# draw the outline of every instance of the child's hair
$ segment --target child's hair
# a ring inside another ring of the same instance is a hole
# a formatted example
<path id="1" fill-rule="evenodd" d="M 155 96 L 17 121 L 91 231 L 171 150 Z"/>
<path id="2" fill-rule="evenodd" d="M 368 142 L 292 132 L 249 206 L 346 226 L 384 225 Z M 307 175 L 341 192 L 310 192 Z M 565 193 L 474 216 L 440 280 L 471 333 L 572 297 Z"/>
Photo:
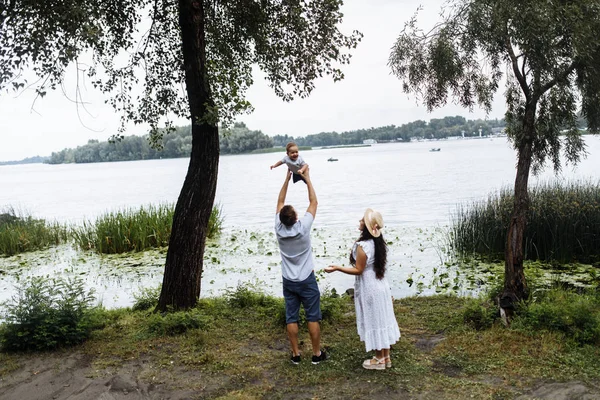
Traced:
<path id="1" fill-rule="evenodd" d="M 378 237 L 373 237 L 365 226 L 360 235 L 358 241 L 362 241 L 370 239 L 374 241 L 375 248 L 374 265 L 374 270 L 376 274 L 376 279 L 382 279 L 384 276 L 386 271 L 387 255 L 387 246 L 382 234 Z M 356 261 L 351 252 L 350 253 L 350 264 L 355 266 Z"/>
<path id="2" fill-rule="evenodd" d="M 289 142 L 286 146 L 286 153 L 289 153 L 290 149 L 290 148 L 296 146 L 297 148 L 297 144 L 294 142 Z"/>

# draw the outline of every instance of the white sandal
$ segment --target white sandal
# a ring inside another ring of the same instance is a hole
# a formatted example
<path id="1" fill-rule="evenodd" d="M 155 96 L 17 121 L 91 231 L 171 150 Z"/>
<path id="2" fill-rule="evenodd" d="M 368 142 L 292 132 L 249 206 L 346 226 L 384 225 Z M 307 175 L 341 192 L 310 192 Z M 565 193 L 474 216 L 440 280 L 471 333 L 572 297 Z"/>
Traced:
<path id="1" fill-rule="evenodd" d="M 380 358 L 374 357 L 370 359 L 364 361 L 362 366 L 366 369 L 381 370 L 385 370 L 386 366 L 386 359 L 384 358 L 378 359 Z"/>

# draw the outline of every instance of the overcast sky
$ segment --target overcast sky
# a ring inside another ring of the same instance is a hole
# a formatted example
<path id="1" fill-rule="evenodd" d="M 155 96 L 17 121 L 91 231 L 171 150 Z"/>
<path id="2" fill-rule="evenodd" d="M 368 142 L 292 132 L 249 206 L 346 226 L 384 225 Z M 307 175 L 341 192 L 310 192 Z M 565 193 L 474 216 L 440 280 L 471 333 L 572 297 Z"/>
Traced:
<path id="1" fill-rule="evenodd" d="M 485 113 L 482 109 L 467 110 L 452 104 L 430 113 L 411 96 L 404 94 L 401 89 L 401 82 L 391 74 L 387 63 L 391 47 L 407 20 L 412 16 L 419 5 L 419 0 L 346 0 L 343 9 L 345 16 L 342 28 L 346 34 L 356 29 L 364 34 L 363 40 L 355 50 L 350 65 L 344 67 L 344 81 L 334 83 L 327 79 L 319 80 L 310 98 L 285 103 L 275 96 L 258 73 L 254 85 L 248 92 L 248 100 L 256 107 L 253 114 L 240 116 L 238 120 L 244 121 L 250 129 L 260 130 L 268 135 L 284 134 L 300 136 L 328 131 L 345 131 L 393 124 L 400 125 L 419 119 L 426 120 L 448 116 L 461 115 L 468 119 L 485 118 Z M 47 156 L 56 151 L 85 144 L 90 139 L 105 140 L 117 131 L 119 118 L 112 108 L 104 104 L 104 98 L 89 85 L 83 93 L 88 113 L 68 99 L 61 91 L 51 92 L 33 105 L 34 95 L 30 90 L 19 95 L 0 93 L 0 161 L 18 160 L 38 155 Z M 420 14 L 418 21 L 425 28 L 430 28 L 439 18 L 442 0 L 428 0 Z M 505 111 L 501 87 L 489 118 L 502 118 Z M 142 135 L 147 133 L 147 126 L 132 126 L 126 134 Z M 72 95 L 75 79 L 68 78 L 66 89 L 68 95 Z"/>

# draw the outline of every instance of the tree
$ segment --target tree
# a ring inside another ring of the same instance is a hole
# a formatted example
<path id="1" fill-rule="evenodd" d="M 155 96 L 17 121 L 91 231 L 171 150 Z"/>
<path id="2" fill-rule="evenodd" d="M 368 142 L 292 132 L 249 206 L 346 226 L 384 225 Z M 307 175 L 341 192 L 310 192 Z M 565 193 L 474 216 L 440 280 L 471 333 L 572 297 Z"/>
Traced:
<path id="1" fill-rule="evenodd" d="M 531 169 L 535 174 L 549 158 L 557 172 L 561 167 L 561 150 L 569 162 L 576 163 L 585 152 L 585 145 L 578 128 L 578 109 L 587 120 L 589 133 L 598 133 L 600 118 L 600 44 L 596 37 L 600 29 L 600 0 L 557 0 L 525 2 L 516 0 L 455 0 L 444 10 L 442 20 L 426 33 L 417 27 L 415 15 L 405 26 L 391 52 L 389 64 L 394 74 L 402 80 L 404 92 L 417 94 L 430 111 L 445 104 L 450 95 L 462 106 L 470 108 L 477 104 L 490 112 L 493 97 L 506 72 L 506 118 L 508 136 L 517 152 L 517 169 L 514 190 L 514 206 L 506 243 L 504 290 L 500 297 L 500 306 L 510 319 L 515 302 L 527 297 L 528 291 L 523 269 L 523 235 L 529 203 L 527 188 Z"/>
<path id="2" fill-rule="evenodd" d="M 150 124 L 153 139 L 161 138 L 160 124 L 170 127 L 169 116 L 188 118 L 192 125 L 192 146 L 189 167 L 176 205 L 158 310 L 181 309 L 192 307 L 199 297 L 207 226 L 215 195 L 219 155 L 218 123 L 229 125 L 237 114 L 251 111 L 251 106 L 244 98 L 246 90 L 252 83 L 252 67 L 257 64 L 265 73 L 270 85 L 278 96 L 287 101 L 310 94 L 317 78 L 328 75 L 337 80 L 344 78 L 339 66 L 350 62 L 348 50 L 355 47 L 362 36 L 357 31 L 348 36 L 339 31 L 342 0 L 316 0 L 308 2 L 297 0 L 235 0 L 227 1 L 205 0 L 70 0 L 53 2 L 51 6 L 40 0 L 0 0 L 0 90 L 21 90 L 32 86 L 40 97 L 63 84 L 69 65 L 75 65 L 77 80 L 90 79 L 94 86 L 107 95 L 108 101 L 122 116 L 123 128 L 126 121 Z M 23 72 L 31 69 L 40 80 L 31 84 L 26 81 Z M 73 99 L 81 104 L 79 85 Z"/>

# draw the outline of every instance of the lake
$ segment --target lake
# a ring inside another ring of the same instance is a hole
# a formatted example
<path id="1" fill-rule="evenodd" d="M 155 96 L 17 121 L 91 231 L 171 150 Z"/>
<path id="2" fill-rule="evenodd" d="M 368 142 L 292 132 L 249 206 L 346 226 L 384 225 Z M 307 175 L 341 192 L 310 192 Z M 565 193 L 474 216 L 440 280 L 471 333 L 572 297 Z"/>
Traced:
<path id="1" fill-rule="evenodd" d="M 313 246 L 321 288 L 343 291 L 353 285 L 353 277 L 336 273 L 327 275 L 322 272 L 323 267 L 332 263 L 347 263 L 349 249 L 358 235 L 357 226 L 365 208 L 370 207 L 382 212 L 386 226 L 383 233 L 389 245 L 388 277 L 395 297 L 434 293 L 441 289 L 431 281 L 445 266 L 445 230 L 457 205 L 485 199 L 491 193 L 513 185 L 515 176 L 516 154 L 505 138 L 479 139 L 426 142 L 379 144 L 368 147 L 317 149 L 300 153 L 309 165 L 319 204 L 313 232 Z M 176 202 L 187 169 L 188 159 L 157 160 L 90 164 L 56 165 L 37 164 L 0 166 L 0 210 L 11 206 L 37 217 L 77 224 L 107 212 L 151 204 Z M 225 220 L 223 235 L 207 244 L 201 296 L 218 295 L 243 283 L 250 283 L 274 295 L 281 296 L 281 281 L 278 250 L 272 230 L 277 197 L 284 178 L 284 166 L 270 171 L 269 166 L 284 156 L 283 152 L 221 157 L 216 200 L 221 206 Z M 129 306 L 133 301 L 133 293 L 161 284 L 165 253 L 163 249 L 134 255 L 102 256 L 76 250 L 66 244 L 49 250 L 24 254 L 0 259 L 0 302 L 15 293 L 15 284 L 25 276 L 80 276 L 107 307 Z M 575 168 L 566 165 L 557 177 L 550 167 L 530 179 L 531 185 L 550 180 L 600 180 L 600 138 L 586 136 L 589 156 Z M 289 184 L 288 202 L 303 212 L 308 205 L 305 184 Z M 448 279 L 464 293 L 477 291 L 477 281 L 466 285 L 458 279 L 458 271 L 448 271 Z M 441 148 L 440 152 L 430 152 L 430 148 Z M 331 157 L 339 160 L 334 162 L 326 161 Z"/>

